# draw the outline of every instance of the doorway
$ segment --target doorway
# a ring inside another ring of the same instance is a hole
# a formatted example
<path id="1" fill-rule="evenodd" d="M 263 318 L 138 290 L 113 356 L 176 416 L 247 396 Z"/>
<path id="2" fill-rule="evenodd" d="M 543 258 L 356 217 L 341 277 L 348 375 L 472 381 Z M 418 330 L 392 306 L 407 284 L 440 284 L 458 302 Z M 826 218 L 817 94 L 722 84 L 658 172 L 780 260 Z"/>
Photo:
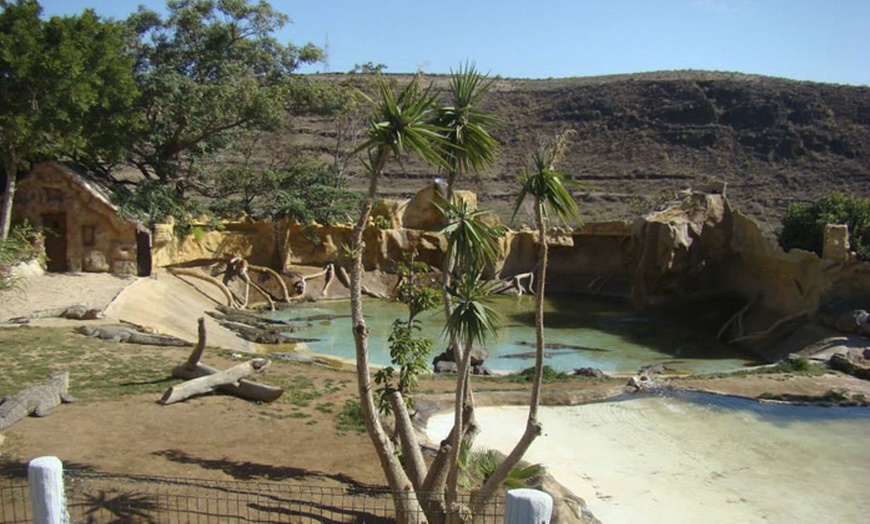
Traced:
<path id="1" fill-rule="evenodd" d="M 67 222 L 65 213 L 47 213 L 42 215 L 41 218 L 45 236 L 45 248 L 47 259 L 47 270 L 50 272 L 65 272 L 69 270 L 67 258 Z"/>
<path id="2" fill-rule="evenodd" d="M 136 232 L 137 254 L 137 275 L 141 277 L 150 276 L 152 271 L 151 244 L 151 237 L 149 232 L 140 230 Z"/>

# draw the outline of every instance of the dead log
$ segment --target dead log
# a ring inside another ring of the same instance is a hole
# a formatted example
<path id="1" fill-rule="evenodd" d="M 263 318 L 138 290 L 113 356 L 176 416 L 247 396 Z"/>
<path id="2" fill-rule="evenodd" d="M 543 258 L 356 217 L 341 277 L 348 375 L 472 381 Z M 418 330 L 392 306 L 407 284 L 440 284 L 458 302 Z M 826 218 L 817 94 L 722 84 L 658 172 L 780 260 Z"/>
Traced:
<path id="1" fill-rule="evenodd" d="M 212 392 L 222 386 L 233 384 L 238 384 L 241 379 L 251 374 L 261 372 L 268 368 L 271 364 L 270 359 L 256 358 L 220 372 L 192 379 L 169 388 L 160 400 L 161 404 L 167 405 L 181 401 L 191 397 Z"/>
<path id="2" fill-rule="evenodd" d="M 176 276 L 186 276 L 199 279 L 213 284 L 220 289 L 227 299 L 227 307 L 237 308 L 235 299 L 227 286 L 218 280 L 210 276 L 204 274 L 198 271 L 181 268 L 170 268 L 169 272 Z"/>
<path id="3" fill-rule="evenodd" d="M 273 386 L 250 381 L 243 378 L 236 383 L 220 385 L 217 390 L 231 395 L 250 400 L 254 400 L 264 402 L 271 402 L 280 398 L 284 391 L 281 387 Z M 199 363 L 193 370 L 185 369 L 185 365 L 179 365 L 172 370 L 172 377 L 179 378 L 188 380 L 217 374 L 221 370 L 205 364 Z"/>
<path id="4" fill-rule="evenodd" d="M 290 296 L 289 291 L 284 280 L 279 273 L 272 269 L 267 267 L 261 266 L 249 265 L 248 269 L 252 271 L 263 272 L 268 274 L 274 278 L 277 282 L 283 293 L 283 298 L 285 302 L 290 302 L 291 297 Z"/>
<path id="5" fill-rule="evenodd" d="M 186 362 L 175 367 L 172 371 L 172 377 L 188 380 L 214 375 L 220 373 L 219 369 L 201 363 L 200 361 L 206 345 L 206 330 L 203 318 L 199 318 L 199 341 Z M 279 387 L 256 383 L 243 378 L 234 383 L 219 385 L 217 389 L 223 392 L 246 399 L 267 402 L 271 402 L 279 398 L 283 393 L 283 389 Z"/>

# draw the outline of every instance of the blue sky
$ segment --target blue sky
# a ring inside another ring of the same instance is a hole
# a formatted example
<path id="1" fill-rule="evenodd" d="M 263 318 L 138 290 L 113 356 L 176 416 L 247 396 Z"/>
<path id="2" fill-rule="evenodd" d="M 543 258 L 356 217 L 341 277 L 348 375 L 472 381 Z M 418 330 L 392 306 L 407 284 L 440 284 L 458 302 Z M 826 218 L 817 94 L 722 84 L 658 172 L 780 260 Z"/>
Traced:
<path id="1" fill-rule="evenodd" d="M 412 72 L 447 73 L 465 61 L 474 61 L 478 68 L 493 75 L 521 78 L 571 77 L 686 69 L 729 71 L 853 85 L 870 85 L 870 0 L 436 0 L 274 0 L 269 3 L 294 21 L 277 36 L 284 42 L 329 44 L 328 70 L 343 73 L 364 62 L 383 63 L 391 73 Z M 142 4 L 160 12 L 165 0 L 40 0 L 47 14 L 74 14 L 89 6 L 105 17 L 124 18 Z M 307 73 L 324 71 L 327 66 L 322 64 L 304 69 Z"/>

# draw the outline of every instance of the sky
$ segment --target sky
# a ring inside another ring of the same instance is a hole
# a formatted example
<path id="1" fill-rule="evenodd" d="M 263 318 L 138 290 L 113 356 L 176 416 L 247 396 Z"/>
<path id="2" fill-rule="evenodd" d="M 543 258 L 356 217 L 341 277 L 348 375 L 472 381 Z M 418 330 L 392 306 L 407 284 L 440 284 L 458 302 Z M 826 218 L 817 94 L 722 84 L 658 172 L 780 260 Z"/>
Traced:
<path id="1" fill-rule="evenodd" d="M 276 35 L 281 42 L 302 45 L 309 42 L 329 50 L 327 62 L 305 67 L 300 72 L 348 72 L 361 63 L 385 64 L 387 73 L 427 72 L 448 73 L 471 61 L 483 72 L 510 78 L 559 78 L 687 69 L 736 72 L 840 84 L 870 85 L 870 0 L 367 0 L 272 0 L 269 4 L 289 16 L 293 22 Z M 165 0 L 41 0 L 46 15 L 79 13 L 88 7 L 105 17 L 124 18 L 142 4 L 158 12 L 164 9 Z"/>

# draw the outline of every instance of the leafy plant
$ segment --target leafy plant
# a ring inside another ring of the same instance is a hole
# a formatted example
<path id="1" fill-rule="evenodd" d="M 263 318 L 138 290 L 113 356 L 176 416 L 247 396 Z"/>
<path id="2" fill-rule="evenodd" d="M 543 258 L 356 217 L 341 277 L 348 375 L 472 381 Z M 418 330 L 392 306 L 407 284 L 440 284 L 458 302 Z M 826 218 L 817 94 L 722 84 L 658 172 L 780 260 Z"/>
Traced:
<path id="1" fill-rule="evenodd" d="M 863 198 L 839 192 L 835 192 L 811 204 L 791 204 L 782 220 L 782 227 L 778 235 L 779 244 L 786 250 L 796 248 L 814 252 L 821 256 L 824 242 L 824 232 L 827 224 L 844 224 L 848 226 L 850 237 L 850 248 L 857 253 L 859 260 L 870 260 L 870 199 Z"/>
<path id="2" fill-rule="evenodd" d="M 544 383 L 548 383 L 564 381 L 569 379 L 569 375 L 564 372 L 558 371 L 548 365 L 544 365 L 542 375 Z M 533 366 L 522 370 L 515 375 L 515 380 L 521 382 L 530 382 L 534 380 L 535 369 Z"/>
<path id="3" fill-rule="evenodd" d="M 401 392 L 406 403 L 411 403 L 410 391 L 417 386 L 419 375 L 428 369 L 428 360 L 433 344 L 431 339 L 418 335 L 422 328 L 420 321 L 416 317 L 422 312 L 433 309 L 438 306 L 440 299 L 440 292 L 422 281 L 424 275 L 428 275 L 430 271 L 428 264 L 412 260 L 407 260 L 399 264 L 397 272 L 401 280 L 396 290 L 397 300 L 407 306 L 409 311 L 407 320 L 398 319 L 394 321 L 389 339 L 391 361 L 392 365 L 379 370 L 374 377 L 375 384 L 379 386 L 376 400 L 379 410 L 383 413 L 390 412 L 389 395 L 394 391 Z"/>
<path id="4" fill-rule="evenodd" d="M 472 489 L 483 484 L 493 475 L 502 463 L 502 456 L 496 450 L 471 451 L 463 450 L 461 458 L 462 475 L 461 483 L 465 489 Z M 539 464 L 524 466 L 519 466 L 512 468 L 501 485 L 508 489 L 524 488 L 529 486 L 530 482 L 544 474 L 545 468 Z"/>
<path id="5" fill-rule="evenodd" d="M 11 228 L 8 238 L 0 241 L 0 292 L 8 291 L 17 287 L 17 280 L 12 274 L 12 268 L 19 263 L 28 261 L 44 256 L 44 237 L 42 232 L 34 228 L 29 223 L 25 223 Z"/>

